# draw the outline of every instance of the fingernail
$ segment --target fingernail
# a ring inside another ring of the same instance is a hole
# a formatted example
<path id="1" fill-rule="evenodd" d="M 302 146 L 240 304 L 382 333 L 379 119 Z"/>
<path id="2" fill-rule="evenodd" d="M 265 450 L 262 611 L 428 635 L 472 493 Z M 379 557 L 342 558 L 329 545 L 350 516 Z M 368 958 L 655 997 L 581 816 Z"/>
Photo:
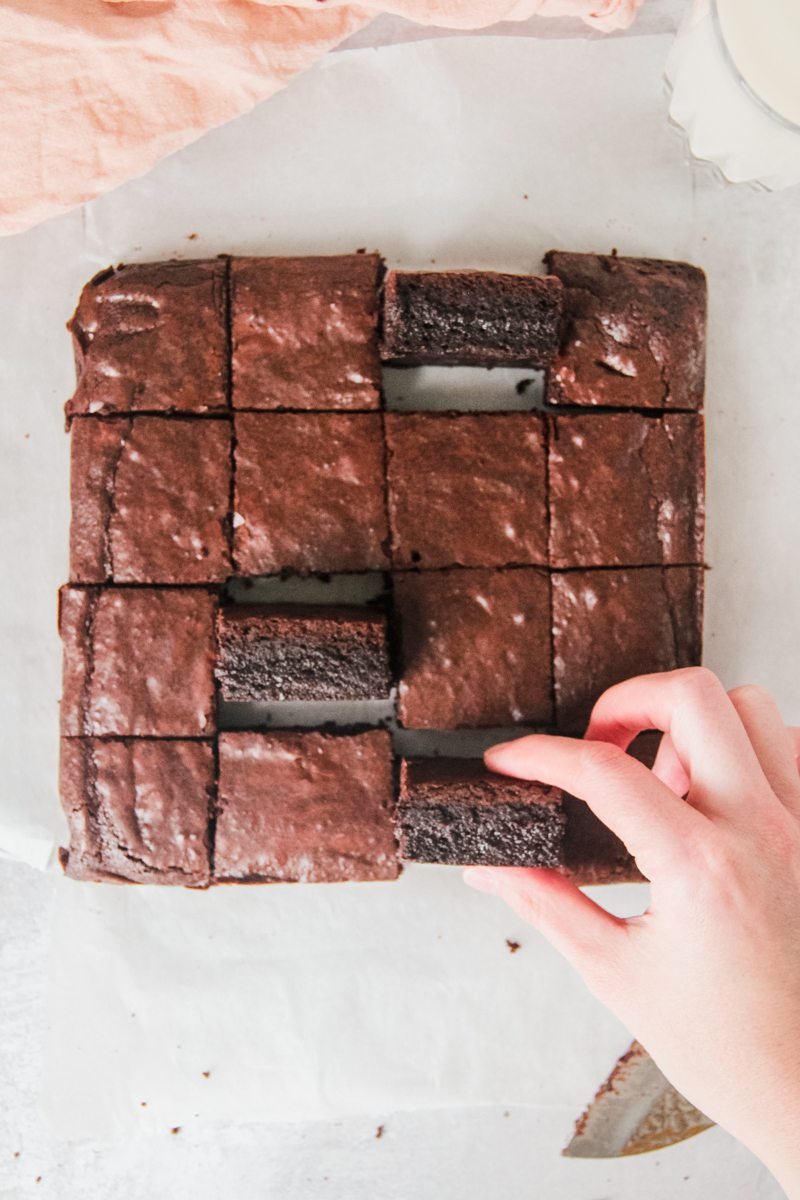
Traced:
<path id="1" fill-rule="evenodd" d="M 494 894 L 495 890 L 494 880 L 491 872 L 480 868 L 473 867 L 465 869 L 463 873 L 463 880 L 468 886 L 485 893 Z"/>

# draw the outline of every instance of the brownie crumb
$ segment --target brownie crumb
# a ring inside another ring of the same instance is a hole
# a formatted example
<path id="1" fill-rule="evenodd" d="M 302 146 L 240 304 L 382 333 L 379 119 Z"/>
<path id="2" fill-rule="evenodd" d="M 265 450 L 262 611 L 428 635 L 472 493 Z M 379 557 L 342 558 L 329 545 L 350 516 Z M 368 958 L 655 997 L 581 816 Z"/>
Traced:
<path id="1" fill-rule="evenodd" d="M 196 240 L 198 236 L 197 232 L 193 232 L 188 235 L 186 235 L 186 240 Z"/>
<path id="2" fill-rule="evenodd" d="M 375 1139 L 380 1139 L 383 1137 L 385 1126 L 382 1124 L 377 1127 L 375 1134 Z"/>
<path id="3" fill-rule="evenodd" d="M 181 1131 L 182 1126 L 176 1126 L 171 1128 L 170 1133 L 173 1135 L 178 1135 Z"/>
<path id="4" fill-rule="evenodd" d="M 516 383 L 515 388 L 516 393 L 521 396 L 525 394 L 530 387 L 534 384 L 535 380 L 532 378 L 527 378 L 520 380 Z"/>
<path id="5" fill-rule="evenodd" d="M 517 952 L 521 947 L 521 943 L 512 939 L 506 939 L 506 944 L 510 953 L 513 954 Z"/>
<path id="6" fill-rule="evenodd" d="M 202 1073 L 202 1077 L 206 1079 L 210 1078 L 211 1071 L 203 1071 Z"/>

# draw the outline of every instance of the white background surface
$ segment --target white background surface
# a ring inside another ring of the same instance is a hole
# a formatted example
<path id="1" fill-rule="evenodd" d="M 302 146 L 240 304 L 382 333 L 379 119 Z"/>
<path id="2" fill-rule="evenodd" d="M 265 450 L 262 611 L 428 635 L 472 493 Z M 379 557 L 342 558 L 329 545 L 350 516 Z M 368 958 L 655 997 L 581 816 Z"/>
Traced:
<path id="1" fill-rule="evenodd" d="M 655 37 L 596 42 L 461 39 L 333 56 L 272 101 L 95 204 L 0 245 L 3 390 L 0 513 L 8 579 L 0 647 L 4 669 L 0 830 L 4 847 L 33 859 L 45 852 L 53 828 L 59 652 L 54 627 L 54 592 L 66 574 L 67 444 L 61 429 L 61 405 L 71 386 L 70 346 L 62 328 L 83 280 L 108 261 L 224 251 L 282 253 L 379 247 L 393 263 L 534 269 L 550 245 L 690 258 L 709 271 L 711 306 L 708 421 L 710 520 L 706 660 L 729 685 L 754 678 L 774 689 L 789 719 L 800 720 L 793 676 L 799 641 L 795 611 L 798 324 L 800 307 L 792 265 L 800 227 L 798 196 L 724 188 L 684 160 L 682 144 L 666 125 L 660 73 L 670 39 Z M 0 916 L 4 924 L 1 1195 L 25 1197 L 302 1197 L 564 1197 L 773 1197 L 780 1194 L 760 1167 L 719 1131 L 642 1161 L 587 1165 L 557 1158 L 573 1119 L 628 1040 L 551 952 L 491 902 L 465 893 L 456 872 L 417 869 L 386 899 L 336 888 L 324 902 L 278 888 L 233 900 L 258 963 L 270 962 L 270 919 L 295 922 L 294 962 L 303 962 L 302 918 L 358 933 L 347 941 L 356 979 L 406 916 L 406 954 L 396 962 L 397 1003 L 381 1030 L 390 1071 L 381 1075 L 370 1056 L 356 1084 L 374 1097 L 367 1117 L 267 1127 L 230 1122 L 230 1097 L 239 1089 L 223 1037 L 169 1056 L 158 988 L 147 972 L 158 950 L 149 906 L 175 914 L 186 900 L 74 886 L 19 866 L 3 865 Z M 448 1004 L 465 1010 L 465 1027 L 439 1042 L 459 1051 L 447 1069 L 397 1090 L 398 1067 L 424 1056 L 395 1042 L 408 999 L 437 1027 Z M 85 955 L 134 926 L 141 935 L 125 942 L 126 958 L 105 958 L 104 996 L 86 986 Z M 259 1027 L 258 979 L 240 993 L 240 961 L 230 995 L 233 1032 Z M 97 1120 L 88 1142 L 69 1144 L 63 1135 L 70 1063 L 77 1096 L 101 1101 L 73 1113 L 76 1126 Z M 53 1134 L 39 1112 L 37 1088 L 45 1021 L 51 1024 L 47 1101 L 60 1126 Z M 183 995 L 186 1012 L 201 1003 L 214 955 L 193 958 Z M 470 1012 L 470 980 L 497 990 L 498 1005 Z M 464 991 L 455 995 L 423 990 L 426 973 L 438 968 Z M 434 1104 L 438 1079 L 445 1111 L 395 1113 L 394 1099 Z M 325 1103 L 345 1112 L 353 1080 L 339 1077 Z M 326 1043 L 337 1071 L 336 1044 L 350 1017 L 345 1006 Z M 258 1116 L 271 1093 L 264 1080 L 245 1096 Z M 230 955 L 220 953 L 211 990 L 224 990 Z M 482 1058 L 470 1066 L 469 1023 L 481 1032 Z M 492 1108 L 456 1111 L 480 1090 Z M 145 1005 L 134 1019 L 122 1009 L 132 996 Z M 504 946 L 506 936 L 524 943 L 512 958 Z M 56 907 L 57 938 L 48 940 L 51 908 Z M 47 974 L 52 980 L 49 1017 L 43 1001 Z M 240 1011 L 235 999 L 247 993 L 253 1008 Z M 123 1018 L 144 1031 L 123 1036 Z M 513 1107 L 521 1096 L 541 1107 Z"/>

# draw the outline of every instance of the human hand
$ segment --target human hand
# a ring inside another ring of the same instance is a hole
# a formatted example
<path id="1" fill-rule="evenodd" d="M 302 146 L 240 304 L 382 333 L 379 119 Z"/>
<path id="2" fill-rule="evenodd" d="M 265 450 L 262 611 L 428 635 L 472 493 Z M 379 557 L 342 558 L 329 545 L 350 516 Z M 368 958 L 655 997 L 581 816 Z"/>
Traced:
<path id="1" fill-rule="evenodd" d="M 633 679 L 610 688 L 596 704 L 584 740 L 537 735 L 491 748 L 484 759 L 491 770 L 560 787 L 582 799 L 625 843 L 652 886 L 649 907 L 640 917 L 614 918 L 559 873 L 544 869 L 472 868 L 464 873 L 468 884 L 500 897 L 546 936 L 578 970 L 593 993 L 622 1020 L 680 1092 L 763 1159 L 792 1198 L 800 1197 L 800 783 L 797 734 L 786 730 L 772 697 L 757 687 L 738 688 L 728 694 L 709 670 L 694 668 Z M 652 772 L 623 751 L 635 735 L 646 728 L 665 731 Z"/>

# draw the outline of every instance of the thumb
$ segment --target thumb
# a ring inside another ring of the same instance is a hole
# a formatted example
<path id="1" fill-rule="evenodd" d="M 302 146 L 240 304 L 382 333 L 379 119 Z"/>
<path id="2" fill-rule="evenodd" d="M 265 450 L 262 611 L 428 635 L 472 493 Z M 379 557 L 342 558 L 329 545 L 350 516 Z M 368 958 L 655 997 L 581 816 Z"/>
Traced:
<path id="1" fill-rule="evenodd" d="M 473 868 L 465 869 L 464 881 L 474 889 L 500 897 L 522 918 L 543 934 L 579 973 L 592 991 L 604 1002 L 611 1003 L 612 981 L 618 977 L 625 955 L 628 931 L 625 921 L 610 914 L 585 895 L 568 879 L 552 870 L 536 868 Z"/>

